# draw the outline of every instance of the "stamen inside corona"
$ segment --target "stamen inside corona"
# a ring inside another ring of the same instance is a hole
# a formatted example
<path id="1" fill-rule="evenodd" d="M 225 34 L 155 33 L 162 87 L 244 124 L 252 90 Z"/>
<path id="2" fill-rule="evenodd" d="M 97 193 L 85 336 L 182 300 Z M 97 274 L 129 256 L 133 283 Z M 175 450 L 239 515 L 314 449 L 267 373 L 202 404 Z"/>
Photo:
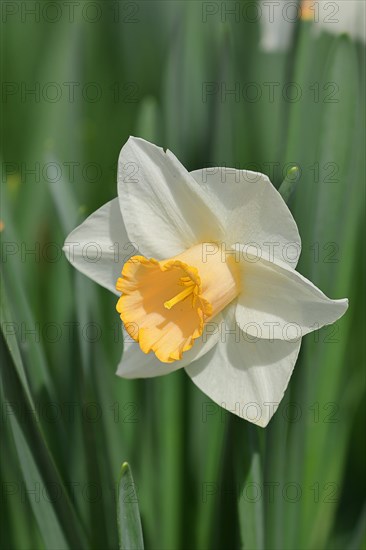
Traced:
<path id="1" fill-rule="evenodd" d="M 178 303 L 180 302 L 189 296 L 193 294 L 195 284 L 190 279 L 189 281 L 185 281 L 183 280 L 188 278 L 181 278 L 181 284 L 186 286 L 186 289 L 179 293 L 171 299 L 168 301 L 164 302 L 164 307 L 170 310 L 173 307 Z"/>

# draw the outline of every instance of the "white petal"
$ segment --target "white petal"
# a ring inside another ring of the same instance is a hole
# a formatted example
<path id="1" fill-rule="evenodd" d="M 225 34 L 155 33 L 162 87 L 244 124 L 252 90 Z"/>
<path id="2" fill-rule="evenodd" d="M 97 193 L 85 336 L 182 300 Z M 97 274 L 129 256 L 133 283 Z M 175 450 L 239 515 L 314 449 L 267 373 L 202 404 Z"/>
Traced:
<path id="1" fill-rule="evenodd" d="M 222 318 L 219 314 L 214 321 L 208 323 L 201 338 L 197 339 L 191 349 L 183 354 L 183 359 L 172 363 L 164 363 L 158 360 L 154 353 L 144 354 L 140 348 L 138 343 L 133 340 L 123 328 L 124 342 L 124 349 L 121 361 L 118 366 L 116 374 L 123 378 L 147 378 L 169 374 L 181 368 L 202 357 L 213 348 L 220 339 L 220 328 L 222 325 Z"/>
<path id="2" fill-rule="evenodd" d="M 248 337 L 239 330 L 232 329 L 236 322 L 230 322 L 226 329 L 233 333 L 222 331 L 222 338 L 215 348 L 203 357 L 186 367 L 186 371 L 196 385 L 218 405 L 249 421 L 262 427 L 266 426 L 278 407 L 286 389 L 297 358 L 301 342 L 272 341 L 264 340 L 250 341 Z"/>
<path id="3" fill-rule="evenodd" d="M 295 340 L 312 331 L 334 322 L 344 314 L 348 306 L 348 300 L 331 300 L 311 282 L 300 274 L 284 264 L 273 263 L 262 257 L 252 261 L 242 261 L 242 291 L 237 301 L 236 319 L 241 329 L 250 335 L 267 339 Z"/>
<path id="4" fill-rule="evenodd" d="M 271 253 L 277 258 L 295 267 L 301 251 L 301 241 L 296 224 L 289 209 L 278 192 L 265 175 L 255 172 L 225 168 L 205 168 L 190 173 L 202 187 L 215 205 L 215 210 L 220 213 L 220 220 L 225 232 L 225 245 L 229 248 L 232 244 L 253 245 Z"/>
<path id="5" fill-rule="evenodd" d="M 209 206 L 209 198 L 172 153 L 141 139 L 131 137 L 121 150 L 118 166 L 118 192 L 121 210 L 130 239 L 138 243 L 141 255 L 163 259 L 179 254 L 195 244 L 220 239 L 222 235 L 217 217 Z"/>
<path id="6" fill-rule="evenodd" d="M 134 244 L 129 241 L 120 210 L 118 198 L 107 203 L 92 214 L 80 225 L 71 232 L 65 242 L 63 249 L 70 263 L 81 272 L 99 284 L 116 294 L 120 294 L 115 287 L 116 282 L 121 273 L 124 262 L 132 255 L 137 253 Z"/>

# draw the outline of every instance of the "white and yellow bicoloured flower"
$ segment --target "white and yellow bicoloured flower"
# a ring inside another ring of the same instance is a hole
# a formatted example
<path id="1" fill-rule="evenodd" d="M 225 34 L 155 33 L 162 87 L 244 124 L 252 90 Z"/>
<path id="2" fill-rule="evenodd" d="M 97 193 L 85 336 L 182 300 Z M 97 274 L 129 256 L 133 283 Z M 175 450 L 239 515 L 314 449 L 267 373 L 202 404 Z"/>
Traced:
<path id="1" fill-rule="evenodd" d="M 188 172 L 172 153 L 141 139 L 130 138 L 120 153 L 118 171 L 118 197 L 100 208 L 71 233 L 65 243 L 64 250 L 71 263 L 81 272 L 118 295 L 117 311 L 129 336 L 125 341 L 123 357 L 117 371 L 121 377 L 131 378 L 159 376 L 183 367 L 199 388 L 219 405 L 261 426 L 266 426 L 282 398 L 298 356 L 302 335 L 338 319 L 347 310 L 348 300 L 330 300 L 309 281 L 295 271 L 301 244 L 296 224 L 284 201 L 265 175 L 248 171 L 220 168 Z M 93 263 L 85 252 L 92 242 L 101 252 Z M 124 259 L 132 247 L 135 253 Z"/>

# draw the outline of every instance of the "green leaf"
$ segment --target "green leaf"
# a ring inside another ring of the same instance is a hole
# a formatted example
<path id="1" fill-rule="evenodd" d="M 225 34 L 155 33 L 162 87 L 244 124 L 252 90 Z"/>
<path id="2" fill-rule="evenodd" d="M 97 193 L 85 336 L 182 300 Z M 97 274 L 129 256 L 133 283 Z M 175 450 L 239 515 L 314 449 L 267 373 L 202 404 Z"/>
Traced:
<path id="1" fill-rule="evenodd" d="M 357 58 L 355 45 L 344 37 L 338 37 L 328 60 L 328 67 L 324 74 L 326 81 L 338 84 L 339 94 L 335 101 L 325 101 L 312 136 L 316 141 L 315 157 L 320 171 L 318 180 L 300 186 L 296 201 L 303 214 L 303 222 L 312 241 L 312 251 L 316 245 L 321 251 L 317 259 L 308 254 L 305 271 L 316 285 L 333 298 L 351 297 L 351 308 L 341 320 L 318 335 L 308 336 L 304 339 L 301 362 L 295 374 L 296 385 L 291 386 L 296 392 L 296 399 L 303 407 L 302 411 L 309 411 L 310 407 L 319 406 L 325 420 L 313 421 L 309 432 L 309 412 L 303 415 L 297 425 L 291 426 L 287 458 L 286 481 L 298 483 L 306 497 L 297 504 L 284 502 L 287 529 L 284 529 L 286 547 L 313 548 L 325 548 L 333 527 L 336 523 L 336 498 L 326 500 L 330 486 L 338 495 L 341 487 L 348 440 L 352 426 L 353 415 L 359 401 L 348 399 L 349 384 L 354 375 L 360 383 L 361 371 L 349 359 L 349 338 L 353 313 L 360 306 L 352 298 L 355 281 L 356 258 L 360 218 L 361 172 L 357 157 L 362 149 L 359 122 L 362 118 L 359 108 L 360 100 L 360 84 Z M 340 420 L 327 421 L 325 412 L 331 408 L 340 410 Z M 318 505 L 314 506 L 315 495 L 310 496 L 310 491 L 317 491 L 319 486 L 322 496 Z M 303 195 L 304 187 L 312 187 L 311 203 Z M 337 338 L 328 338 L 331 331 Z M 354 326 L 352 336 L 357 340 Z"/>
<path id="2" fill-rule="evenodd" d="M 148 96 L 143 99 L 140 105 L 135 128 L 136 135 L 154 143 L 158 143 L 160 140 L 159 127 L 160 129 L 159 118 L 160 115 L 157 102 L 153 96 Z"/>
<path id="3" fill-rule="evenodd" d="M 144 546 L 143 539 L 141 522 L 139 510 L 137 493 L 132 474 L 129 464 L 126 462 L 122 464 L 118 487 L 117 515 L 119 538 L 119 545 L 121 550 L 143 550 Z"/>
<path id="4" fill-rule="evenodd" d="M 4 278 L 2 272 L 0 272 L 1 299 L 0 308 L 0 314 L 1 330 L 10 353 L 12 360 L 24 389 L 31 404 L 33 404 L 33 400 L 27 378 L 17 340 L 14 329 L 16 325 L 13 322 L 8 304 L 8 299 L 6 291 Z"/>
<path id="5" fill-rule="evenodd" d="M 188 2 L 184 5 L 176 3 L 175 13 L 176 21 L 174 25 L 174 40 L 168 50 L 168 55 L 163 78 L 163 97 L 162 104 L 165 139 L 164 145 L 176 153 L 184 164 L 191 160 L 197 161 L 200 153 L 206 156 L 208 139 L 211 133 L 210 129 L 211 119 L 211 102 L 207 100 L 205 90 L 215 78 L 212 61 L 217 59 L 216 41 L 217 33 L 201 22 L 195 3 Z"/>
<path id="6" fill-rule="evenodd" d="M 347 546 L 347 550 L 357 550 L 366 548 L 366 503 L 363 508 L 359 518 L 353 534 L 352 538 Z"/>
<path id="7" fill-rule="evenodd" d="M 18 378 L 17 374 L 11 364 L 10 357 L 4 346 L 3 363 L 1 371 L 1 390 L 3 403 L 6 407 L 6 416 L 12 432 L 24 483 L 35 518 L 46 547 L 55 549 L 72 548 L 87 548 L 87 544 L 85 536 L 74 510 L 65 487 L 48 448 L 39 424 L 36 419 L 37 414 L 30 405 Z"/>
<path id="8" fill-rule="evenodd" d="M 241 445 L 236 448 L 235 458 L 236 476 L 241 490 L 238 503 L 238 510 L 241 539 L 243 548 L 247 548 L 253 550 L 264 550 L 264 517 L 262 488 L 263 488 L 263 472 L 258 428 L 248 423 L 244 424 L 238 425 L 235 440 Z"/>
<path id="9" fill-rule="evenodd" d="M 28 445 L 21 427 L 15 416 L 15 418 L 11 420 L 13 437 L 15 442 L 26 488 L 30 495 L 31 506 L 43 538 L 46 547 L 59 549 L 70 548 L 53 506 L 50 506 L 48 499 L 52 499 L 52 494 L 46 496 L 45 489 L 45 485 L 41 473 L 35 460 L 31 449 Z"/>
<path id="10" fill-rule="evenodd" d="M 14 330 L 21 335 L 24 344 L 24 353 L 22 357 L 25 365 L 25 370 L 31 366 L 32 370 L 32 376 L 28 378 L 28 384 L 34 396 L 45 390 L 53 400 L 56 396 L 56 389 L 47 364 L 44 348 L 37 342 L 37 338 L 22 334 L 23 327 L 31 329 L 38 327 L 30 305 L 29 298 L 25 285 L 24 273 L 30 278 L 30 270 L 24 269 L 24 264 L 22 256 L 19 252 L 24 243 L 15 229 L 10 211 L 10 204 L 7 195 L 4 191 L 1 195 L 3 209 L 1 213 L 5 228 L 1 234 L 2 243 L 5 251 L 2 266 L 2 285 L 4 289 L 3 308 L 2 314 L 14 322 Z M 6 252 L 6 243 L 11 244 L 17 252 L 16 254 Z M 24 383 L 24 376 L 21 375 L 19 370 L 20 378 Z M 15 363 L 19 368 L 19 356 Z"/>
<path id="11" fill-rule="evenodd" d="M 61 226 L 66 236 L 69 233 L 75 228 L 79 220 L 79 211 L 74 193 L 69 182 L 62 178 L 60 181 L 54 182 L 49 182 L 48 184 L 55 207 L 57 211 Z M 47 162 L 52 163 L 52 162 L 56 165 L 60 165 L 57 159 L 50 153 L 47 157 Z"/>
<path id="12" fill-rule="evenodd" d="M 285 202 L 288 202 L 291 196 L 294 191 L 300 175 L 300 171 L 297 166 L 293 166 L 293 167 L 289 169 L 286 176 L 279 189 L 279 193 L 280 193 Z"/>

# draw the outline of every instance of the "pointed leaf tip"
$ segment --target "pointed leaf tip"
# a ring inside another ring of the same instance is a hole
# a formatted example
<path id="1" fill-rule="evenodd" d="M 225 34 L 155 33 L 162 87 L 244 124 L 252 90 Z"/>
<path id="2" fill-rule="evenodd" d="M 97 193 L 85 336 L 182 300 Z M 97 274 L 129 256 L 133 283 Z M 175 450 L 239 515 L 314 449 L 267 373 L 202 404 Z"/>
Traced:
<path id="1" fill-rule="evenodd" d="M 120 550 L 143 550 L 144 548 L 142 529 L 136 487 L 134 483 L 131 469 L 128 462 L 124 462 L 121 466 L 118 488 L 117 501 L 117 516 L 119 540 L 119 546 Z"/>
<path id="2" fill-rule="evenodd" d="M 279 188 L 279 192 L 285 202 L 288 202 L 293 192 L 300 177 L 300 170 L 298 166 L 294 166 L 289 169 L 285 178 Z"/>

